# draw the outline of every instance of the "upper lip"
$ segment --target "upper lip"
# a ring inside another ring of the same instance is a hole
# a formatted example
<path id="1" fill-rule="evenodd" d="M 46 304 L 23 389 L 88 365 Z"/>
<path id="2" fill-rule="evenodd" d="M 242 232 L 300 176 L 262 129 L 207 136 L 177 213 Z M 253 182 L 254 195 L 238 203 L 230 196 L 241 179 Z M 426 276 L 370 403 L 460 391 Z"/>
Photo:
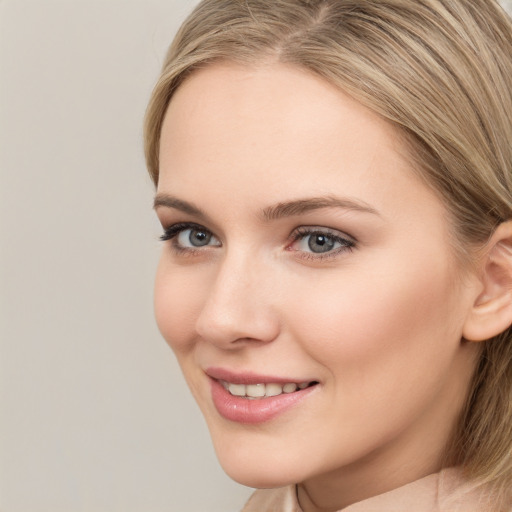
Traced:
<path id="1" fill-rule="evenodd" d="M 216 367 L 210 367 L 205 370 L 205 372 L 208 376 L 216 380 L 220 380 L 235 384 L 243 384 L 247 385 L 254 384 L 268 384 L 273 383 L 282 384 L 291 383 L 316 382 L 316 380 L 312 379 L 280 377 L 267 375 L 262 375 L 251 372 L 236 372 L 228 369 Z"/>

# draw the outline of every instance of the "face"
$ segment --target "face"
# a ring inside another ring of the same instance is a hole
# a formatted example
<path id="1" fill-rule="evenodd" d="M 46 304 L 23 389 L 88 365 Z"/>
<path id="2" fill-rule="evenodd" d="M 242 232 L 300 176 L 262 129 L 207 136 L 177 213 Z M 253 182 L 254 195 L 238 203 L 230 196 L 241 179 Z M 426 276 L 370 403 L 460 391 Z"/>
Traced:
<path id="1" fill-rule="evenodd" d="M 464 321 L 474 298 L 471 280 L 462 282 L 448 233 L 447 214 L 439 198 L 414 174 L 392 127 L 332 86 L 303 71 L 273 63 L 250 68 L 217 63 L 192 75 L 175 93 L 165 118 L 160 148 L 160 175 L 155 206 L 164 231 L 164 243 L 156 279 L 155 306 L 158 326 L 177 357 L 192 392 L 206 418 L 221 465 L 235 480 L 259 488 L 342 476 L 349 482 L 355 475 L 360 482 L 398 478 L 405 469 L 410 480 L 439 468 L 441 452 L 460 410 L 475 361 L 474 346 L 460 342 Z"/>

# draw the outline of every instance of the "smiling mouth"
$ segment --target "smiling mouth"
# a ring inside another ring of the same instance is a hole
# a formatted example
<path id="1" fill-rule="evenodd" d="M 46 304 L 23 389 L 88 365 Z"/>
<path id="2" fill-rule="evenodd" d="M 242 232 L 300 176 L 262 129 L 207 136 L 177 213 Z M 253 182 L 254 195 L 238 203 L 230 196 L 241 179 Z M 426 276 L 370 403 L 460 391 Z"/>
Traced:
<path id="1" fill-rule="evenodd" d="M 238 384 L 232 383 L 222 380 L 218 380 L 222 387 L 228 391 L 232 396 L 234 396 L 251 400 L 261 399 L 278 396 L 284 394 L 290 394 L 318 384 L 316 381 L 295 383 L 293 382 L 281 384 L 277 383 Z"/>

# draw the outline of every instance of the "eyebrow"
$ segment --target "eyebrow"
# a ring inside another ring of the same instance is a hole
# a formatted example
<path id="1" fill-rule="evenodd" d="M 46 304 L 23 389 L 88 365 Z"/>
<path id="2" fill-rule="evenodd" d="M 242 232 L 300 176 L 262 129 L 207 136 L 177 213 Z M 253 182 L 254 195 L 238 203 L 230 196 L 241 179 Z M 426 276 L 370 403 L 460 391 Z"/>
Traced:
<path id="1" fill-rule="evenodd" d="M 372 214 L 376 215 L 380 215 L 378 211 L 366 203 L 361 201 L 349 198 L 340 198 L 333 196 L 322 196 L 318 197 L 306 198 L 282 202 L 275 205 L 264 208 L 261 212 L 262 219 L 268 221 L 276 220 L 281 218 L 300 215 L 313 211 L 326 208 L 338 208 Z M 198 207 L 191 203 L 166 194 L 157 194 L 154 200 L 154 208 L 163 207 L 172 208 L 200 218 L 206 219 L 207 215 Z"/>
<path id="2" fill-rule="evenodd" d="M 160 207 L 165 207 L 175 209 L 194 216 L 202 218 L 206 218 L 208 216 L 199 208 L 191 203 L 166 194 L 156 194 L 154 201 L 153 208 L 156 209 Z"/>
<path id="3" fill-rule="evenodd" d="M 262 211 L 262 215 L 265 220 L 273 220 L 285 217 L 300 215 L 312 211 L 325 208 L 339 208 L 378 215 L 378 211 L 366 203 L 349 198 L 340 198 L 333 196 L 326 196 L 324 197 L 315 197 L 295 200 L 279 203 L 277 205 L 268 207 Z"/>

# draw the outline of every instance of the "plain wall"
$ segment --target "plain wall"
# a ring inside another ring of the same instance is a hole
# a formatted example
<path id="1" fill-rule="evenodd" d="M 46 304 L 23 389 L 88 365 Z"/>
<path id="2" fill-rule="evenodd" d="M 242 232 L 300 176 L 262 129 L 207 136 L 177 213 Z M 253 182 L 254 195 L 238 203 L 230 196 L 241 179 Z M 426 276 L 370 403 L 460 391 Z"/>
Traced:
<path id="1" fill-rule="evenodd" d="M 251 491 L 228 480 L 218 465 L 202 418 L 186 387 L 172 354 L 155 327 L 152 308 L 153 273 L 160 248 L 160 231 L 152 207 L 153 188 L 146 174 L 142 150 L 142 118 L 166 49 L 181 20 L 196 2 L 192 0 L 0 0 L 0 511 L 5 512 L 236 512 Z"/>

